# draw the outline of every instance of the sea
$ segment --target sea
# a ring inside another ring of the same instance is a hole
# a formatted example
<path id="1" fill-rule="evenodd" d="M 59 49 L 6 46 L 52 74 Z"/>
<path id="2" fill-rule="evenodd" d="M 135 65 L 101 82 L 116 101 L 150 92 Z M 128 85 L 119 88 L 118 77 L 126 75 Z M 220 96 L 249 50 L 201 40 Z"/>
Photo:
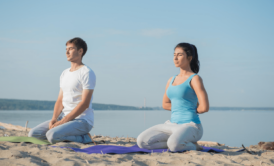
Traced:
<path id="1" fill-rule="evenodd" d="M 257 145 L 260 141 L 269 142 L 274 142 L 274 119 L 273 121 L 274 111 L 258 110 L 239 111 L 237 110 L 226 111 L 220 110 L 213 110 L 199 115 L 204 131 L 201 141 L 213 141 L 233 147 L 239 147 L 243 144 L 244 146 Z M 137 111 L 129 110 L 99 110 L 94 112 L 95 119 L 94 128 L 90 131 L 91 135 L 99 135 L 115 137 L 137 137 L 141 132 L 148 128 L 158 124 L 161 124 L 170 119 L 171 113 L 170 111 L 160 110 L 135 110 Z M 33 110 L 29 111 L 23 110 L 14 111 L 10 110 L 0 110 L 0 122 L 16 125 L 25 126 L 27 120 L 28 122 L 28 127 L 32 128 L 44 121 L 51 119 L 53 111 L 49 111 Z"/>

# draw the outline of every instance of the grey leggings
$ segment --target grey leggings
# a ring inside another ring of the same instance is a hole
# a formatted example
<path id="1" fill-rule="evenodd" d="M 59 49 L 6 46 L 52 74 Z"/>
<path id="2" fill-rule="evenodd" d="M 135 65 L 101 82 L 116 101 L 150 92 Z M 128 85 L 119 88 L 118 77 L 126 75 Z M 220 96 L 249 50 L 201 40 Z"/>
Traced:
<path id="1" fill-rule="evenodd" d="M 172 123 L 168 120 L 163 124 L 156 125 L 146 130 L 139 135 L 137 139 L 137 143 L 140 148 L 149 149 L 165 149 L 169 148 L 171 151 L 192 150 L 196 150 L 196 145 L 193 143 L 195 143 L 199 140 L 200 140 L 203 134 L 203 129 L 201 124 L 196 124 L 192 122 L 183 124 L 180 124 Z"/>

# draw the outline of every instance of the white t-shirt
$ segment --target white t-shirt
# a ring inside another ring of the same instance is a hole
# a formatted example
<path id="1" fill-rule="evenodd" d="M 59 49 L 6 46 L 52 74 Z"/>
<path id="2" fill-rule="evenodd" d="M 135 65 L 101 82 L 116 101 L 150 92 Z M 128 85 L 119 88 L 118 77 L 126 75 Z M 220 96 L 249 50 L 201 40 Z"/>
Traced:
<path id="1" fill-rule="evenodd" d="M 64 107 L 62 111 L 65 115 L 66 116 L 67 115 L 81 102 L 82 98 L 82 93 L 84 89 L 95 89 L 96 77 L 92 69 L 91 70 L 88 66 L 84 65 L 84 66 L 75 71 L 71 72 L 69 68 L 63 71 L 60 77 L 60 88 L 61 88 L 63 92 L 63 96 L 62 103 Z M 76 119 L 85 119 L 89 124 L 93 126 L 94 119 L 94 115 L 92 107 L 93 94 L 90 103 L 89 108 L 86 109 L 83 113 L 79 115 Z"/>

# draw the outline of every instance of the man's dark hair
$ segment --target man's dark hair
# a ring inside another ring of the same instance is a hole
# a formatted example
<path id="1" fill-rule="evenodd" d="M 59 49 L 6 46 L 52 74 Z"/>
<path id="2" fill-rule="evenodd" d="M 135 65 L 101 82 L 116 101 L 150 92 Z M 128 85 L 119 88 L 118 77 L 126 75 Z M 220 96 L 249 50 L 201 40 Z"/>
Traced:
<path id="1" fill-rule="evenodd" d="M 77 47 L 77 51 L 78 50 L 82 48 L 83 50 L 82 58 L 84 56 L 87 50 L 87 46 L 86 42 L 82 39 L 78 37 L 75 38 L 71 39 L 66 43 L 67 46 L 68 43 L 72 43 Z"/>

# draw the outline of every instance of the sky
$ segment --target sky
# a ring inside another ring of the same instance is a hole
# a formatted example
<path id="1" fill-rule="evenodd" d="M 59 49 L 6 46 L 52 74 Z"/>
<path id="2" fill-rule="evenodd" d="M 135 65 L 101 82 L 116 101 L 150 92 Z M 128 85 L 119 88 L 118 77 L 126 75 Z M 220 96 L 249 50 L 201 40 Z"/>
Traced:
<path id="1" fill-rule="evenodd" d="M 173 65 L 173 52 L 176 45 L 181 42 L 187 42 L 197 46 L 200 63 L 200 70 L 199 74 L 202 78 L 209 97 L 210 107 L 274 107 L 274 75 L 273 71 L 274 55 L 272 49 L 274 45 L 274 0 L 257 1 L 253 0 L 240 0 L 221 1 L 217 0 L 199 1 L 172 0 L 168 1 L 155 0 L 123 1 L 119 0 L 113 1 L 73 1 L 69 0 L 63 1 L 22 1 L 0 1 L 0 98 L 35 100 L 56 100 L 59 92 L 59 81 L 62 71 L 71 66 L 65 56 L 66 42 L 75 37 L 80 37 L 85 40 L 89 48 L 83 59 L 83 63 L 90 67 L 95 73 L 97 78 L 93 98 L 93 103 L 114 104 L 142 107 L 146 98 L 146 106 L 152 107 L 161 106 L 166 83 L 170 77 L 179 74 L 179 69 Z"/>

